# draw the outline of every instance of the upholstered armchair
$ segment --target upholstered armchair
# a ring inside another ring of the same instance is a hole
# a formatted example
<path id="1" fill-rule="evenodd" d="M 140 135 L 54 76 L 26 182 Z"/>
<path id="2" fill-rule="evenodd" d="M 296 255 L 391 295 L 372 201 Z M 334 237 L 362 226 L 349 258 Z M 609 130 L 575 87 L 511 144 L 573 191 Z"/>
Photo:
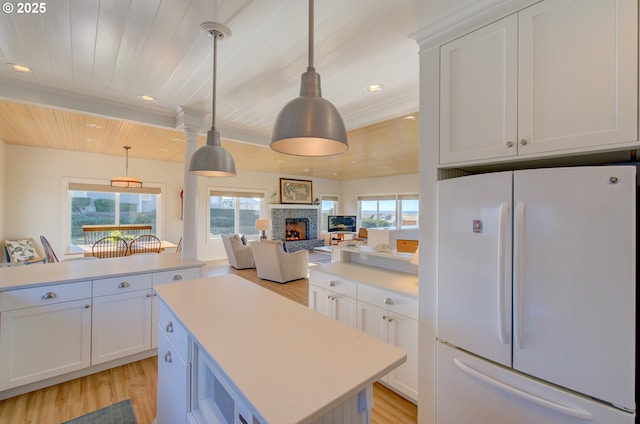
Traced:
<path id="1" fill-rule="evenodd" d="M 230 265 L 237 269 L 255 268 L 253 254 L 251 248 L 243 243 L 238 235 L 221 235 Z"/>
<path id="2" fill-rule="evenodd" d="M 263 279 L 283 283 L 307 277 L 308 273 L 309 252 L 305 249 L 290 253 L 285 252 L 282 246 L 282 243 L 266 241 L 250 243 L 255 262 L 257 277 Z"/>

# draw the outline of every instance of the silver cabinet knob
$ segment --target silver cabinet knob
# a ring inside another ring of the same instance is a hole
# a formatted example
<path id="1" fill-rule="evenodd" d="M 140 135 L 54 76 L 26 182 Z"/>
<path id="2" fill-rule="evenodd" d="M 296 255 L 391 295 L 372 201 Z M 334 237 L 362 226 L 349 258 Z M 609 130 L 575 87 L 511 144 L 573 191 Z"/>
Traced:
<path id="1" fill-rule="evenodd" d="M 89 309 L 91 307 L 90 304 L 86 304 L 84 308 L 87 309 Z"/>
<path id="2" fill-rule="evenodd" d="M 519 146 L 524 146 L 528 144 L 528 141 L 525 139 L 521 139 L 519 143 L 521 145 Z"/>
<path id="3" fill-rule="evenodd" d="M 335 281 L 331 281 L 327 284 L 331 287 L 335 287 L 336 285 Z"/>
<path id="4" fill-rule="evenodd" d="M 182 275 L 178 274 L 177 274 L 173 276 L 173 280 L 176 281 L 182 280 Z"/>
<path id="5" fill-rule="evenodd" d="M 514 144 L 513 141 L 506 141 L 504 144 L 505 147 L 509 148 L 513 147 Z"/>
<path id="6" fill-rule="evenodd" d="M 394 303 L 392 299 L 388 297 L 386 297 L 383 302 L 385 303 L 383 304 L 389 305 L 393 305 Z"/>
<path id="7" fill-rule="evenodd" d="M 172 363 L 172 356 L 170 351 L 167 351 L 164 356 L 164 361 L 167 363 Z"/>
<path id="8" fill-rule="evenodd" d="M 382 320 L 387 320 L 388 318 L 388 316 L 384 315 L 382 316 Z"/>
<path id="9" fill-rule="evenodd" d="M 53 292 L 47 292 L 41 296 L 41 299 L 45 300 L 49 299 L 53 299 L 57 298 L 57 294 Z"/>
<path id="10" fill-rule="evenodd" d="M 165 327 L 165 331 L 168 333 L 173 333 L 174 329 L 172 321 L 169 321 L 166 325 Z"/>
<path id="11" fill-rule="evenodd" d="M 118 288 L 129 288 L 130 286 L 130 284 L 128 282 L 124 281 L 122 282 L 118 285 Z"/>

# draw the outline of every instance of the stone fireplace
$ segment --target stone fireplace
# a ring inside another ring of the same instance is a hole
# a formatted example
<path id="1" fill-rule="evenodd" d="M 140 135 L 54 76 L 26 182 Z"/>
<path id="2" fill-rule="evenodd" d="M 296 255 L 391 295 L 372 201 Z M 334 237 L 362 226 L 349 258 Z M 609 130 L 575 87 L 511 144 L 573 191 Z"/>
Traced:
<path id="1" fill-rule="evenodd" d="M 324 240 L 318 238 L 318 230 L 320 210 L 320 206 L 312 205 L 269 204 L 272 223 L 272 238 L 275 240 L 282 240 L 285 244 L 287 251 L 291 252 L 304 249 L 311 250 L 315 247 L 324 246 Z"/>

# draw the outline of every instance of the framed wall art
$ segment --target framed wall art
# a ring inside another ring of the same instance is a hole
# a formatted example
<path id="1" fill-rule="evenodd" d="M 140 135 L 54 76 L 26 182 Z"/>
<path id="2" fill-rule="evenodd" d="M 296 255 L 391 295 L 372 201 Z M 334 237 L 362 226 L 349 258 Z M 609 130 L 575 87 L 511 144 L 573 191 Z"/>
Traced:
<path id="1" fill-rule="evenodd" d="M 313 199 L 312 196 L 312 181 L 292 179 L 280 178 L 280 199 L 282 204 L 312 204 Z"/>

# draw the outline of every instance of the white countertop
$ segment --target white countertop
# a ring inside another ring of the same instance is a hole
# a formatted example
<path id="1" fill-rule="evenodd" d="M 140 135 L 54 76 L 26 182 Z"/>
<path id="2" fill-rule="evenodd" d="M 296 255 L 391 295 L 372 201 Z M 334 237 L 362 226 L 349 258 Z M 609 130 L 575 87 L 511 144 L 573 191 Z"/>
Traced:
<path id="1" fill-rule="evenodd" d="M 50 263 L 8 267 L 0 267 L 0 291 L 25 288 L 46 284 L 54 284 L 90 280 L 95 278 L 176 269 L 194 266 L 204 266 L 203 262 L 193 259 L 183 259 L 180 252 L 157 254 L 140 254 L 117 258 L 111 258 L 87 260 L 64 261 L 57 263 Z"/>
<path id="2" fill-rule="evenodd" d="M 157 293 L 199 343 L 208 353 L 251 404 L 268 422 L 280 424 L 310 422 L 354 396 L 393 369 L 405 362 L 406 354 L 401 350 L 296 303 L 235 275 L 225 275 L 217 277 L 163 285 L 156 288 Z"/>
<path id="3" fill-rule="evenodd" d="M 333 262 L 331 263 L 321 264 L 311 267 L 310 270 L 339 276 L 360 283 L 371 285 L 409 295 L 417 299 L 418 295 L 418 276 L 412 274 L 354 263 L 346 262 Z"/>

